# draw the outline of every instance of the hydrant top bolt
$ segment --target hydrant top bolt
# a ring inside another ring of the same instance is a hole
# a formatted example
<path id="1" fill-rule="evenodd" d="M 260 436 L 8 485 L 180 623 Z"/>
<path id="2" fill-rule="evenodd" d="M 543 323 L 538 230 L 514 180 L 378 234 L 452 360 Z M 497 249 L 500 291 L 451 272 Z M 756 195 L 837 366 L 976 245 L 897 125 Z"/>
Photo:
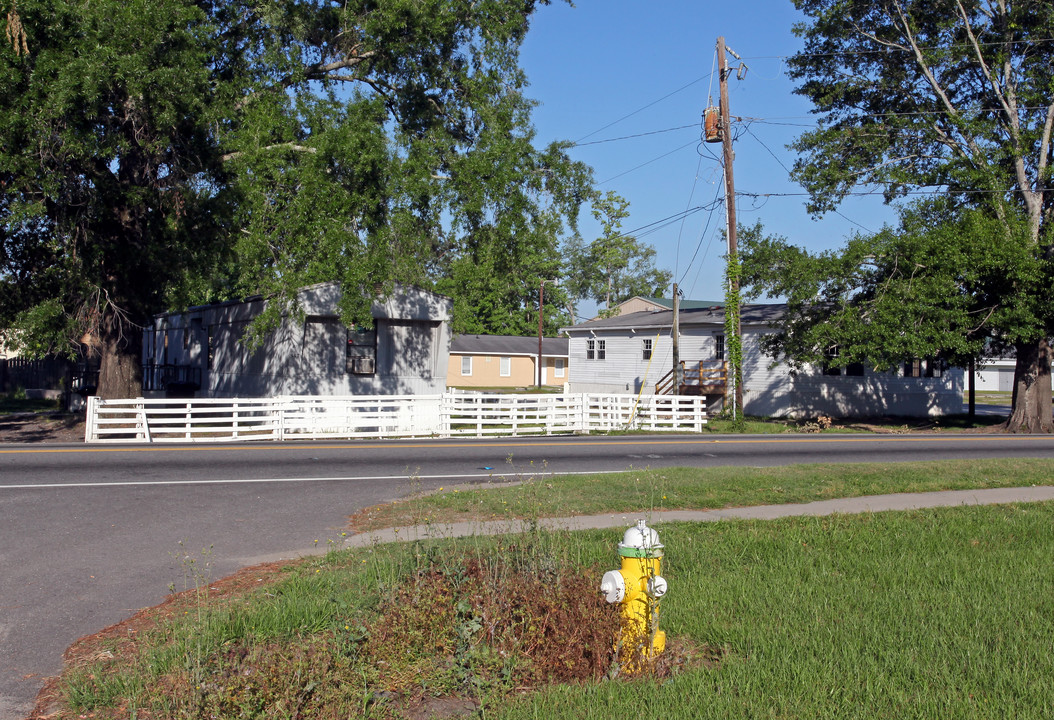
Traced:
<path id="1" fill-rule="evenodd" d="M 645 521 L 642 519 L 637 522 L 636 526 L 630 528 L 625 531 L 623 542 L 619 544 L 619 555 L 623 557 L 654 558 L 661 558 L 663 554 L 662 550 L 664 546 L 660 543 L 658 533 L 647 526 Z"/>

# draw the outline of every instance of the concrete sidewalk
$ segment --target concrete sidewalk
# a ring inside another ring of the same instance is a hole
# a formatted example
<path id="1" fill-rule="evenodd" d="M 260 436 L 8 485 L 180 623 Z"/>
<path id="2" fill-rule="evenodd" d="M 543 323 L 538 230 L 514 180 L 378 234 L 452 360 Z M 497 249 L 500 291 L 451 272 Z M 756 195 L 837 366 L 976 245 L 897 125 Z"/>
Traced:
<path id="1" fill-rule="evenodd" d="M 665 522 L 711 522 L 728 519 L 770 519 L 799 516 L 816 516 L 909 510 L 926 508 L 1036 502 L 1054 500 L 1054 486 L 1035 486 L 1030 487 L 908 493 L 848 498 L 802 503 L 691 511 L 643 511 L 562 518 L 545 518 L 538 521 L 540 527 L 557 530 L 580 530 L 627 527 L 641 517 L 656 525 Z M 497 521 L 467 522 L 390 528 L 354 535 L 345 539 L 344 547 L 364 547 L 379 543 L 525 532 L 531 524 L 522 520 L 510 519 Z"/>

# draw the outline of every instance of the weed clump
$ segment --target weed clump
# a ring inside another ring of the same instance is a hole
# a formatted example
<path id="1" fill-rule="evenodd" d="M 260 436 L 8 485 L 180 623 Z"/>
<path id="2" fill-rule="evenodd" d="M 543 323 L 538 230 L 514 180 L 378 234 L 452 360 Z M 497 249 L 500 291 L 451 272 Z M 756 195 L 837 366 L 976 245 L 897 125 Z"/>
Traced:
<path id="1" fill-rule="evenodd" d="M 433 563 L 393 590 L 364 644 L 363 653 L 372 660 L 371 665 L 385 670 L 383 681 L 391 692 L 412 692 L 414 685 L 447 692 L 474 692 L 483 688 L 500 691 L 546 683 L 578 682 L 603 678 L 612 664 L 619 623 L 617 607 L 608 605 L 597 592 L 595 579 L 582 570 L 547 569 L 544 563 L 515 564 L 499 556 L 480 555 L 449 559 Z"/>
<path id="2" fill-rule="evenodd" d="M 604 679 L 614 664 L 619 623 L 618 606 L 608 605 L 597 591 L 596 572 L 570 563 L 549 549 L 529 541 L 500 547 L 408 554 L 371 589 L 363 583 L 368 573 L 341 581 L 343 555 L 288 570 L 279 581 L 247 595 L 224 593 L 222 582 L 206 586 L 220 588 L 213 596 L 191 588 L 177 595 L 152 618 L 139 617 L 143 632 L 106 632 L 106 653 L 84 647 L 64 676 L 56 696 L 65 701 L 47 713 L 51 718 L 209 718 L 276 717 L 333 719 L 352 717 L 407 718 L 472 714 L 501 699 L 555 683 L 579 683 Z"/>

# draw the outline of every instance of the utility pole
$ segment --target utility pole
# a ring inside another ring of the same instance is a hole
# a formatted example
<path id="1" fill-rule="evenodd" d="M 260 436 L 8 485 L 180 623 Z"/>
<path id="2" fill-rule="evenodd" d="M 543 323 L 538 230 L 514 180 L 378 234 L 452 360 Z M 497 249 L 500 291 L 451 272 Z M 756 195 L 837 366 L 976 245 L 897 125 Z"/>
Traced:
<path id="1" fill-rule="evenodd" d="M 673 290 L 672 307 L 673 313 L 672 336 L 673 372 L 673 395 L 679 395 L 681 386 L 683 382 L 683 369 L 680 362 L 679 351 L 679 296 L 680 292 L 677 283 L 673 283 Z"/>
<path id="2" fill-rule="evenodd" d="M 540 280 L 539 305 L 538 328 L 537 378 L 537 389 L 541 392 L 543 377 L 543 343 L 544 291 L 545 279 Z"/>
<path id="3" fill-rule="evenodd" d="M 722 35 L 717 41 L 720 98 L 719 109 L 723 140 L 723 157 L 725 188 L 725 201 L 727 218 L 728 258 L 728 296 L 726 304 L 726 333 L 730 335 L 729 354 L 731 361 L 730 374 L 734 389 L 733 418 L 738 419 L 742 417 L 743 400 L 742 393 L 742 343 L 740 321 L 737 230 L 733 168 L 732 138 L 727 83 L 728 74 L 725 39 Z"/>

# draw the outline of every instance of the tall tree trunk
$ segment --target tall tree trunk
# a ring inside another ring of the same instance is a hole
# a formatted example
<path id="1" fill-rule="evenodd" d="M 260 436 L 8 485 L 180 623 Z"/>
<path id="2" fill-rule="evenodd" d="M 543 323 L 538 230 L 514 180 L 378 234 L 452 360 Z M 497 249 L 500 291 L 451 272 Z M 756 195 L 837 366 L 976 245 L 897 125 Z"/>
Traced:
<path id="1" fill-rule="evenodd" d="M 1054 432 L 1054 421 L 1052 421 L 1052 409 L 1051 360 L 1052 350 L 1047 340 L 1043 339 L 1037 342 L 1017 344 L 1016 349 L 1017 358 L 1016 362 L 1012 413 L 1005 425 L 1007 432 L 1020 433 L 1047 433 Z"/>
<path id="2" fill-rule="evenodd" d="M 141 330 L 126 327 L 122 333 L 112 330 L 104 333 L 99 341 L 100 363 L 99 380 L 97 394 L 102 398 L 115 399 L 140 397 L 142 393 L 141 340 Z"/>

